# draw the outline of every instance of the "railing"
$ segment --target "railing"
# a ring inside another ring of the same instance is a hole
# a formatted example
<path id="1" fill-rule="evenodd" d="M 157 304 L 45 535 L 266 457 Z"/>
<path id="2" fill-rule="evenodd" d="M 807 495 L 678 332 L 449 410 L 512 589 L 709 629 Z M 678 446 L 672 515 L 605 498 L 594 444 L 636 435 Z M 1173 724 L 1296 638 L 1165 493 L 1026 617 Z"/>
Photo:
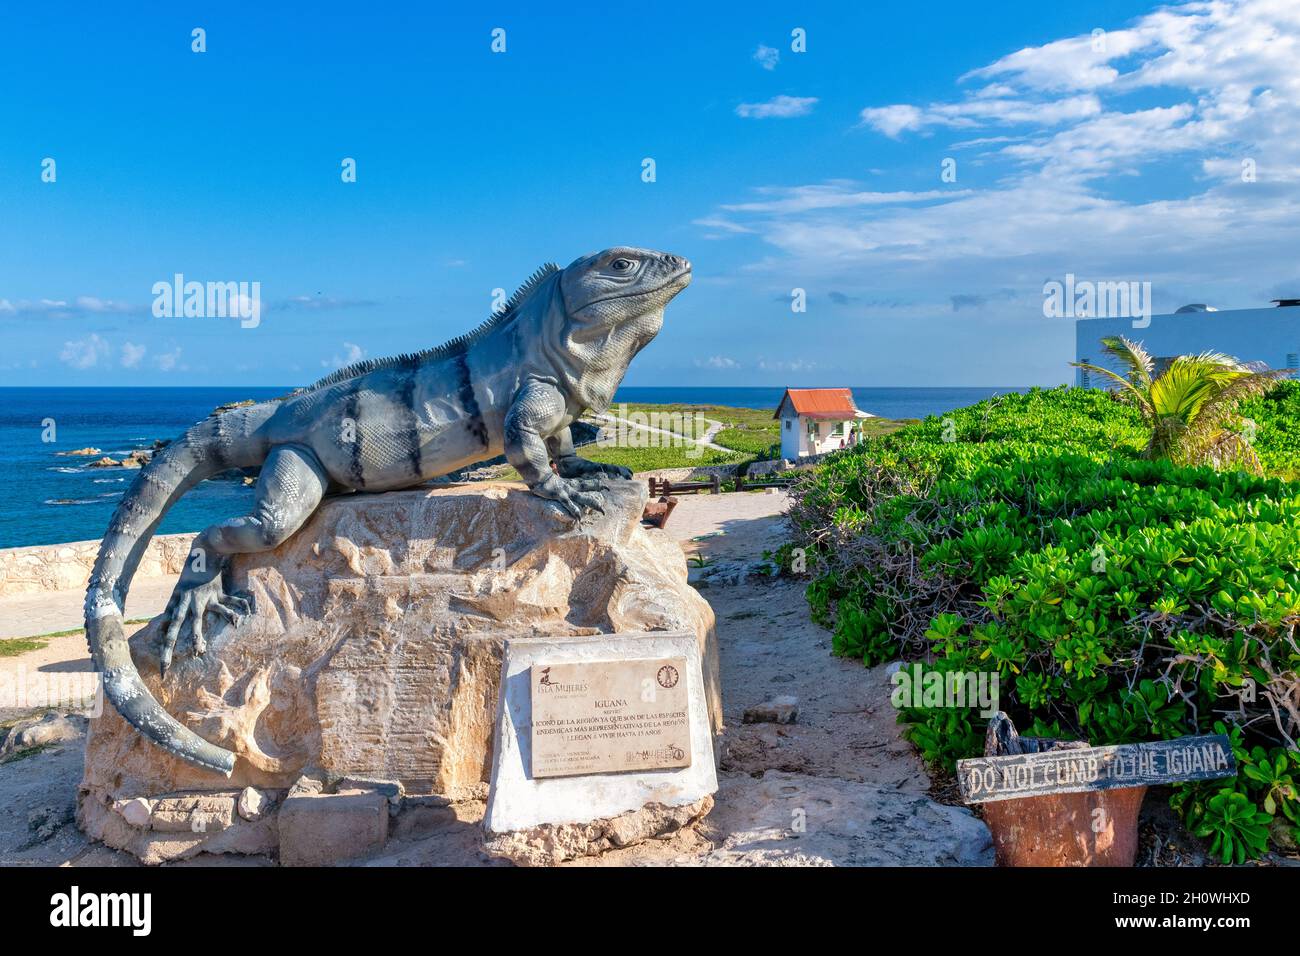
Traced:
<path id="1" fill-rule="evenodd" d="M 721 481 L 719 475 L 713 475 L 709 481 L 679 482 L 672 482 L 666 479 L 659 479 L 652 476 L 648 478 L 650 495 L 652 497 L 686 494 L 696 494 L 707 491 L 713 494 L 719 494 L 721 490 Z"/>

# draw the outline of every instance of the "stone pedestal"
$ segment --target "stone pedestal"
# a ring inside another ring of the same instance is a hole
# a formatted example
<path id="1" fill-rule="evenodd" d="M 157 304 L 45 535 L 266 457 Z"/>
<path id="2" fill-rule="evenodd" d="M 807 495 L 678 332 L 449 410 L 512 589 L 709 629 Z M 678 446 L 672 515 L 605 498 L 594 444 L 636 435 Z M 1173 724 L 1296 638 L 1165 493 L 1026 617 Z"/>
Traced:
<path id="1" fill-rule="evenodd" d="M 685 559 L 674 541 L 639 524 L 648 493 L 640 483 L 610 480 L 605 515 L 593 514 L 578 525 L 516 483 L 445 485 L 379 495 L 350 495 L 326 500 L 305 527 L 272 553 L 237 557 L 232 567 L 234 589 L 253 595 L 255 614 L 235 628 L 209 618 L 207 655 L 194 660 L 183 647 L 165 681 L 158 678 L 155 621 L 131 639 L 136 665 L 163 707 L 202 736 L 238 754 L 231 780 L 178 761 L 140 736 L 110 708 L 91 723 L 78 817 L 87 834 L 155 862 L 209 850 L 273 851 L 285 794 L 305 769 L 333 776 L 397 781 L 408 793 L 479 794 L 488 778 L 503 644 L 507 637 L 579 637 L 621 632 L 688 631 L 698 640 L 711 733 L 720 733 L 722 723 L 713 611 L 687 583 Z M 251 822 L 234 813 L 223 831 L 162 834 L 138 808 L 131 823 L 118 809 L 136 800 L 212 793 L 233 800 L 248 786 L 277 799 L 270 814 Z"/>

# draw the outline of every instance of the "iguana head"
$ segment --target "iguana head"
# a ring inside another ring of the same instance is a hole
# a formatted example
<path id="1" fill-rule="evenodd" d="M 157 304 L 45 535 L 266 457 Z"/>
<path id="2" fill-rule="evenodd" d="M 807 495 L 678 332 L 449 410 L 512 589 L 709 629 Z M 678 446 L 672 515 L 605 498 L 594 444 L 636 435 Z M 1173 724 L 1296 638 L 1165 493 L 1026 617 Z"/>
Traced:
<path id="1" fill-rule="evenodd" d="M 657 318 L 661 324 L 663 307 L 691 281 L 691 264 L 685 258 L 657 251 L 632 247 L 616 247 L 575 260 L 563 271 L 560 284 L 565 307 L 570 320 L 598 335 L 614 326 L 646 317 Z M 659 328 L 655 325 L 651 337 Z"/>

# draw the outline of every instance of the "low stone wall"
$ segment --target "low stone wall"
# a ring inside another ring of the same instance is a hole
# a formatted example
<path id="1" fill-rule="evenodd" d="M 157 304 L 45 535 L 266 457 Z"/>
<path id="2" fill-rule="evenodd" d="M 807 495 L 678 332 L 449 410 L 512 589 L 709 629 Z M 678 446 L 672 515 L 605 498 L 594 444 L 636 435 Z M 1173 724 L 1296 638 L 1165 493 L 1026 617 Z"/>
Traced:
<path id="1" fill-rule="evenodd" d="M 98 540 L 51 545 L 0 549 L 0 598 L 42 592 L 86 588 L 100 544 Z M 142 577 L 180 573 L 188 553 L 193 534 L 177 534 L 156 537 L 149 543 L 136 575 Z"/>
<path id="2" fill-rule="evenodd" d="M 835 452 L 827 452 L 816 455 L 804 456 L 794 459 L 780 459 L 750 463 L 747 472 L 747 476 L 753 478 L 761 475 L 774 474 L 819 462 Z"/>

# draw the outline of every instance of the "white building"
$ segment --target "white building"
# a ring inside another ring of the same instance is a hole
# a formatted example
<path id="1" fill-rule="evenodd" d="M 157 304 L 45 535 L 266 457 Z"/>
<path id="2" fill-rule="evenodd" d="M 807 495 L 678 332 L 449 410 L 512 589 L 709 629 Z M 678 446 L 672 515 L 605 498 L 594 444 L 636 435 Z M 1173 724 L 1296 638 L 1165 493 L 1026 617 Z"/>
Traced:
<path id="1" fill-rule="evenodd" d="M 1300 368 L 1300 306 L 1220 311 L 1201 306 L 1185 306 L 1176 313 L 1151 316 L 1148 327 L 1135 327 L 1133 317 L 1076 319 L 1076 360 L 1123 371 L 1103 350 L 1100 340 L 1108 336 L 1123 336 L 1142 345 L 1153 357 L 1158 373 L 1176 356 L 1210 351 L 1224 353 L 1244 363 L 1260 363 L 1272 369 Z M 1100 376 L 1076 368 L 1076 384 L 1086 387 L 1101 387 L 1105 385 Z M 1289 305 L 1297 300 L 1281 300 Z"/>
<path id="2" fill-rule="evenodd" d="M 875 417 L 857 409 L 850 388 L 787 388 L 774 416 L 781 421 L 781 457 L 790 460 L 830 452 L 855 443 L 861 434 L 856 425 L 860 419 Z"/>

